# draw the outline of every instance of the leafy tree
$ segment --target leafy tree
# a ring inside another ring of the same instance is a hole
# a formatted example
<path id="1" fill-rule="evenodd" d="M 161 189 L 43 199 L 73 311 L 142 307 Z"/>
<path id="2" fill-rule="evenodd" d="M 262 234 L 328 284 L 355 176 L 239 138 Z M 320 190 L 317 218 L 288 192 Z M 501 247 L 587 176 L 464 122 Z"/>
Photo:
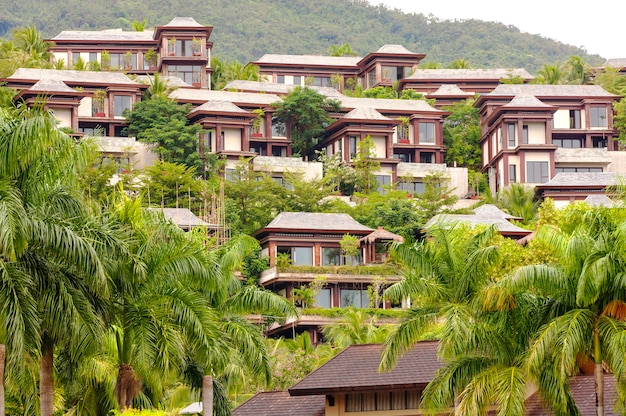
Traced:
<path id="1" fill-rule="evenodd" d="M 158 161 L 143 169 L 144 197 L 147 203 L 152 206 L 175 207 L 200 207 L 204 182 L 196 178 L 194 169 L 180 164 L 170 163 L 162 161 Z"/>
<path id="2" fill-rule="evenodd" d="M 503 189 L 501 189 L 497 196 L 497 201 L 498 205 L 512 215 L 522 218 L 522 224 L 527 226 L 531 225 L 537 216 L 538 212 L 539 201 L 535 200 L 534 189 L 523 184 L 513 183 Z"/>
<path id="3" fill-rule="evenodd" d="M 332 120 L 328 111 L 338 111 L 340 107 L 340 103 L 336 100 L 330 99 L 307 87 L 295 87 L 292 91 L 281 100 L 271 104 L 276 108 L 275 115 L 280 121 L 287 123 L 292 141 L 293 152 L 303 157 L 307 157 L 312 154 L 314 148 L 324 133 L 326 127 Z"/>
<path id="4" fill-rule="evenodd" d="M 563 69 L 562 65 L 558 63 L 553 65 L 546 64 L 542 66 L 542 68 L 538 70 L 537 75 L 533 81 L 533 83 L 540 84 L 549 84 L 554 85 L 559 84 L 563 84 L 565 80 L 566 75 Z"/>
<path id="5" fill-rule="evenodd" d="M 373 140 L 370 135 L 368 135 L 357 143 L 357 152 L 353 159 L 353 166 L 356 177 L 356 190 L 362 193 L 368 194 L 375 191 L 379 186 L 374 173 L 380 170 L 380 163 L 377 159 L 376 149 Z"/>
<path id="6" fill-rule="evenodd" d="M 322 329 L 324 336 L 333 346 L 343 349 L 354 344 L 363 344 L 380 343 L 384 341 L 392 329 L 393 326 L 389 324 L 379 324 L 376 317 L 368 316 L 363 310 L 352 308 L 348 308 L 340 321 L 325 325 Z"/>
<path id="7" fill-rule="evenodd" d="M 626 303 L 623 293 L 621 279 L 626 264 L 622 250 L 624 217 L 622 213 L 607 208 L 594 208 L 587 212 L 572 234 L 565 234 L 553 228 L 543 227 L 538 236 L 556 249 L 559 260 L 557 264 L 540 264 L 521 267 L 515 274 L 503 281 L 508 293 L 532 293 L 544 300 L 546 313 L 543 317 L 542 326 L 533 338 L 527 356 L 529 370 L 535 374 L 554 373 L 557 383 L 566 384 L 569 378 L 578 372 L 580 360 L 591 359 L 594 364 L 596 395 L 596 410 L 598 415 L 604 415 L 604 367 L 609 368 L 615 375 L 617 382 L 621 383 L 625 376 L 622 356 L 625 348 L 626 328 L 623 310 Z M 564 414 L 568 410 L 564 402 L 557 402 L 554 409 Z M 618 389 L 621 397 L 624 392 Z"/>
<path id="8" fill-rule="evenodd" d="M 359 222 L 374 229 L 381 225 L 386 230 L 403 236 L 405 239 L 414 240 L 420 235 L 420 228 L 423 224 L 421 218 L 416 210 L 413 202 L 404 191 L 393 190 L 388 192 L 383 195 L 375 192 L 367 195 L 358 195 L 359 202 L 357 206 L 350 209 L 349 214 Z"/>
<path id="9" fill-rule="evenodd" d="M 211 60 L 211 65 L 214 70 L 211 79 L 211 89 L 217 90 L 221 90 L 230 82 L 236 80 L 260 81 L 261 77 L 258 66 L 251 64 L 241 64 L 236 59 L 229 63 L 220 60 L 218 56 L 214 56 Z"/>
<path id="10" fill-rule="evenodd" d="M 292 212 L 324 212 L 327 208 L 328 202 L 323 199 L 330 194 L 330 188 L 327 184 L 324 178 L 305 179 L 303 174 L 295 172 L 285 172 L 283 179 L 287 187 L 284 197 L 284 210 Z"/>
<path id="11" fill-rule="evenodd" d="M 584 61 L 580 56 L 571 56 L 564 65 L 566 73 L 567 83 L 569 84 L 586 85 L 590 83 L 591 69 Z"/>
<path id="12" fill-rule="evenodd" d="M 156 151 L 165 162 L 182 164 L 194 169 L 200 174 L 203 165 L 198 150 L 198 138 L 201 131 L 201 126 L 188 123 L 187 116 L 190 109 L 190 105 L 180 105 L 172 100 L 158 97 L 154 99 L 141 101 L 135 105 L 133 109 L 125 114 L 128 125 L 127 133 L 136 136 L 139 141 L 156 145 Z"/>
<path id="13" fill-rule="evenodd" d="M 268 224 L 279 212 L 283 211 L 283 202 L 286 189 L 276 182 L 267 174 L 252 170 L 248 159 L 242 159 L 237 164 L 225 184 L 225 193 L 227 200 L 227 218 L 232 230 L 235 234 L 242 233 L 249 234 Z"/>
<path id="14" fill-rule="evenodd" d="M 340 57 L 341 56 L 358 56 L 358 55 L 352 48 L 348 43 L 344 43 L 340 45 L 333 45 L 329 48 L 329 52 L 330 56 Z"/>
<path id="15" fill-rule="evenodd" d="M 422 221 L 422 226 L 431 218 L 440 213 L 451 212 L 459 197 L 450 194 L 452 190 L 449 186 L 449 179 L 441 173 L 432 173 L 423 178 L 424 188 L 424 192 L 414 196 L 418 215 Z"/>
<path id="16" fill-rule="evenodd" d="M 472 66 L 469 61 L 463 58 L 452 61 L 451 64 L 450 62 L 449 68 L 456 69 L 468 69 L 472 68 Z"/>
<path id="17" fill-rule="evenodd" d="M 329 192 L 339 192 L 344 195 L 349 196 L 353 194 L 356 186 L 356 173 L 353 168 L 348 165 L 342 158 L 342 154 L 339 151 L 328 157 L 324 151 L 318 151 L 318 161 L 323 162 L 324 176 L 324 180 L 329 188 Z"/>
<path id="18" fill-rule="evenodd" d="M 469 100 L 465 102 L 459 102 L 447 107 L 446 110 L 452 112 L 446 119 L 443 126 L 444 140 L 444 144 L 447 149 L 445 157 L 446 164 L 450 166 L 456 165 L 461 167 L 465 167 L 478 171 L 482 165 L 482 156 L 480 145 L 481 130 L 479 110 L 473 106 L 474 100 Z"/>

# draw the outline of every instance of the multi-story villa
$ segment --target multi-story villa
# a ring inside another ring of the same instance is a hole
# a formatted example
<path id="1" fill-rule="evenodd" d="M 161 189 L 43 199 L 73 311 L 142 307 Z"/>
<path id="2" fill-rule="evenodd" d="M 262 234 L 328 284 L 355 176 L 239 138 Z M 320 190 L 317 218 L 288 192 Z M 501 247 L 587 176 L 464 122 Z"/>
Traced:
<path id="1" fill-rule="evenodd" d="M 483 169 L 488 175 L 492 193 L 512 183 L 542 184 L 547 182 L 560 172 L 607 172 L 621 170 L 623 153 L 618 151 L 616 139 L 618 134 L 614 127 L 612 104 L 620 98 L 595 85 L 511 85 L 498 85 L 492 92 L 480 95 L 475 104 L 480 109 L 482 132 L 481 143 L 483 158 Z"/>
<path id="2" fill-rule="evenodd" d="M 380 299 L 374 299 L 386 286 L 399 280 L 399 273 L 396 267 L 385 265 L 391 242 L 403 242 L 403 238 L 380 228 L 375 230 L 360 224 L 347 214 L 283 212 L 267 225 L 254 234 L 261 244 L 262 254 L 269 259 L 269 269 L 263 272 L 258 282 L 261 286 L 289 298 L 294 298 L 294 290 L 310 284 L 317 278 L 323 277 L 324 283 L 312 302 L 318 308 L 346 307 L 351 306 L 359 308 L 392 306 L 381 295 Z M 302 315 L 282 324 L 276 324 L 268 330 L 270 335 L 293 335 L 293 332 L 309 332 L 314 342 L 319 342 L 319 327 L 330 320 L 313 315 Z M 340 245 L 345 235 L 352 236 L 357 243 L 356 252 L 347 254 Z M 380 287 L 373 291 L 371 287 L 376 282 Z"/>
<path id="3" fill-rule="evenodd" d="M 166 25 L 158 26 L 153 30 L 139 31 L 108 30 L 96 31 L 63 31 L 48 41 L 55 43 L 51 50 L 55 62 L 64 62 L 68 68 L 98 68 L 104 71 L 113 70 L 121 70 L 129 74 L 150 74 L 159 73 L 165 76 L 176 76 L 191 86 L 198 88 L 210 88 L 210 79 L 212 71 L 210 64 L 212 43 L 209 39 L 213 27 L 199 24 L 192 17 L 176 17 Z"/>

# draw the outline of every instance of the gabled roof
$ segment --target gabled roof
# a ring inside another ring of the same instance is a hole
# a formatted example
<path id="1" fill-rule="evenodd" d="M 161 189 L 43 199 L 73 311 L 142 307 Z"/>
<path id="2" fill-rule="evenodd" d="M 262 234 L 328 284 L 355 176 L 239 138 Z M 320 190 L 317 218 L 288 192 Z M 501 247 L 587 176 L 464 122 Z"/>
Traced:
<path id="1" fill-rule="evenodd" d="M 174 17 L 170 22 L 163 26 L 166 27 L 199 27 L 204 28 L 205 26 L 200 24 L 192 17 Z"/>
<path id="2" fill-rule="evenodd" d="M 617 98 L 618 96 L 610 93 L 598 85 L 557 85 L 535 84 L 500 84 L 491 92 L 482 95 L 487 97 L 492 96 L 504 96 L 531 95 L 541 99 L 545 97 L 598 97 Z"/>
<path id="3" fill-rule="evenodd" d="M 363 107 L 359 107 L 352 110 L 343 116 L 342 119 L 367 120 L 391 121 L 391 119 L 383 115 L 379 112 L 373 108 Z"/>
<path id="4" fill-rule="evenodd" d="M 390 54 L 402 54 L 415 55 L 415 53 L 410 51 L 403 46 L 404 45 L 394 44 L 387 44 L 382 46 L 375 52 L 377 53 Z"/>
<path id="5" fill-rule="evenodd" d="M 544 108 L 550 110 L 556 110 L 557 108 L 543 102 L 533 95 L 527 95 L 523 94 L 521 95 L 517 95 L 509 102 L 500 107 L 503 108 Z"/>
<path id="6" fill-rule="evenodd" d="M 606 195 L 601 195 L 593 194 L 595 195 L 590 195 L 585 198 L 584 202 L 591 206 L 613 207 L 617 204 Z"/>
<path id="7" fill-rule="evenodd" d="M 61 81 L 65 83 L 78 83 L 120 84 L 142 86 L 146 85 L 132 80 L 126 75 L 120 72 L 92 71 L 64 70 L 27 68 L 18 68 L 11 76 L 5 79 L 10 80 L 28 80 L 37 81 L 41 80 L 56 81 Z"/>
<path id="8" fill-rule="evenodd" d="M 291 416 L 295 415 L 302 416 L 325 416 L 325 396 L 304 396 L 296 397 L 290 396 L 288 392 L 284 391 L 274 391 L 272 392 L 261 392 L 251 398 L 233 410 L 232 416 Z"/>
<path id="9" fill-rule="evenodd" d="M 305 230 L 332 231 L 345 233 L 352 232 L 357 232 L 361 234 L 374 230 L 361 224 L 354 220 L 350 215 L 342 213 L 318 213 L 296 212 L 282 212 L 275 217 L 267 226 L 257 232 L 286 229 L 295 230 Z"/>
<path id="10" fill-rule="evenodd" d="M 576 404 L 582 416 L 596 416 L 595 390 L 595 381 L 593 375 L 578 375 L 570 380 L 570 390 Z M 614 406 L 618 402 L 619 398 L 616 388 L 616 384 L 615 377 L 611 374 L 604 374 L 604 390 L 605 394 L 604 401 L 604 416 L 615 416 L 622 414 L 615 411 Z M 541 399 L 538 393 L 534 393 L 527 399 L 526 406 L 526 414 L 530 416 L 550 416 L 554 413 L 543 408 Z"/>
<path id="11" fill-rule="evenodd" d="M 430 97 L 445 96 L 457 96 L 470 97 L 475 95 L 476 93 L 463 91 L 457 84 L 442 84 L 436 91 L 426 94 Z"/>
<path id="12" fill-rule="evenodd" d="M 417 343 L 410 351 L 398 359 L 397 365 L 390 372 L 378 372 L 383 345 L 379 344 L 357 345 L 350 346 L 290 388 L 289 393 L 293 396 L 326 394 L 344 392 L 422 388 L 431 381 L 435 373 L 443 364 L 437 359 L 438 341 L 425 341 Z"/>
<path id="13" fill-rule="evenodd" d="M 364 237 L 359 240 L 362 242 L 372 243 L 376 241 L 396 241 L 401 243 L 404 242 L 404 238 L 402 236 L 398 235 L 386 230 L 379 226 L 376 230 Z"/>
<path id="14" fill-rule="evenodd" d="M 184 102 L 205 102 L 213 100 L 222 101 L 226 101 L 234 103 L 247 103 L 251 106 L 258 105 L 267 105 L 280 100 L 280 96 L 275 94 L 250 93 L 246 92 L 236 92 L 200 89 L 179 88 L 168 95 L 170 98 Z"/>
<path id="15" fill-rule="evenodd" d="M 559 172 L 551 180 L 544 184 L 537 185 L 537 188 L 542 188 L 563 187 L 567 188 L 584 187 L 603 187 L 617 185 L 620 183 L 620 176 L 614 172 L 580 172 L 576 173 L 572 172 Z"/>
<path id="16" fill-rule="evenodd" d="M 242 109 L 236 105 L 231 102 L 227 101 L 212 100 L 205 103 L 193 109 L 190 113 L 191 114 L 202 112 L 234 113 L 239 113 L 243 116 L 244 115 L 255 116 L 247 111 Z"/>
<path id="17" fill-rule="evenodd" d="M 120 28 L 118 29 L 111 29 L 96 31 L 85 31 L 69 30 L 60 32 L 59 34 L 51 39 L 53 42 L 58 41 L 77 41 L 75 40 L 85 41 L 153 41 L 153 30 L 139 31 L 125 31 Z"/>
<path id="18" fill-rule="evenodd" d="M 318 55 L 295 55 L 273 54 L 265 54 L 257 61 L 251 63 L 266 66 L 271 64 L 290 65 L 315 66 L 333 66 L 356 67 L 357 63 L 362 59 L 361 57 L 347 56 L 339 56 L 341 57 Z"/>
<path id="19" fill-rule="evenodd" d="M 150 211 L 162 214 L 166 220 L 170 220 L 177 226 L 184 229 L 189 229 L 200 226 L 210 226 L 212 225 L 200 219 L 187 208 L 146 208 Z"/>
<path id="20" fill-rule="evenodd" d="M 439 225 L 442 226 L 451 226 L 457 223 L 466 223 L 471 226 L 484 225 L 489 226 L 493 225 L 501 234 L 508 235 L 519 235 L 524 236 L 530 234 L 532 230 L 527 230 L 517 226 L 502 218 L 495 218 L 469 214 L 438 214 L 432 218 L 424 225 L 424 229 L 428 229 Z"/>
<path id="21" fill-rule="evenodd" d="M 524 69 L 417 69 L 414 73 L 404 80 L 440 80 L 444 79 L 459 80 L 487 80 L 498 81 L 503 78 L 511 76 L 519 76 L 525 79 L 531 79 L 534 77 Z"/>
<path id="22" fill-rule="evenodd" d="M 476 215 L 488 217 L 492 217 L 496 218 L 498 217 L 509 220 L 513 219 L 514 220 L 521 220 L 522 218 L 511 215 L 503 211 L 496 206 L 492 204 L 484 204 L 472 210 Z"/>
<path id="23" fill-rule="evenodd" d="M 228 83 L 223 89 L 225 91 L 230 91 L 232 90 L 244 92 L 259 92 L 286 95 L 298 86 L 292 85 L 258 81 L 235 80 Z M 345 96 L 332 87 L 306 86 L 309 88 L 327 97 L 333 98 L 334 97 L 341 97 Z"/>
<path id="24" fill-rule="evenodd" d="M 379 112 L 386 111 L 415 112 L 424 112 L 446 114 L 450 113 L 434 108 L 425 100 L 420 99 L 416 100 L 387 99 L 371 98 L 359 98 L 343 96 L 336 99 L 340 101 L 342 107 L 347 108 L 367 107 L 374 108 Z"/>
<path id="25" fill-rule="evenodd" d="M 78 91 L 66 85 L 63 81 L 59 80 L 49 79 L 43 79 L 36 82 L 31 88 L 30 86 L 29 91 L 38 92 L 65 93 L 77 93 Z"/>
<path id="26" fill-rule="evenodd" d="M 192 87 L 192 85 L 186 82 L 182 79 L 180 77 L 168 75 L 159 75 L 159 80 L 164 83 L 170 87 Z M 154 75 L 137 75 L 134 79 L 139 82 L 150 85 L 154 82 Z"/>

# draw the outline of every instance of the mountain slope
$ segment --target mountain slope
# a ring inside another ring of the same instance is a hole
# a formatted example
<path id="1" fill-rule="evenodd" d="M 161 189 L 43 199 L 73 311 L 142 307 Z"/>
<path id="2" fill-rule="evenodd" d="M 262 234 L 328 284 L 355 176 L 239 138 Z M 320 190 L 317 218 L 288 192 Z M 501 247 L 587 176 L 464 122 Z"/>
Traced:
<path id="1" fill-rule="evenodd" d="M 428 54 L 425 60 L 445 64 L 463 58 L 476 67 L 523 67 L 533 73 L 543 65 L 566 61 L 571 55 L 578 55 L 591 64 L 599 64 L 604 61 L 600 56 L 586 54 L 584 50 L 539 36 L 520 32 L 516 27 L 476 20 L 452 21 L 439 19 L 421 14 L 408 14 L 382 6 L 373 6 L 364 0 L 224 0 L 104 0 L 97 2 L 86 2 L 82 0 L 47 0 L 44 8 L 39 0 L 0 0 L 0 36 L 9 37 L 12 28 L 34 25 L 47 37 L 52 37 L 62 30 L 75 29 L 89 30 L 121 27 L 129 31 L 132 21 L 148 20 L 148 27 L 165 24 L 176 16 L 193 16 L 199 23 L 213 25 L 214 52 L 222 59 L 244 62 L 254 61 L 266 53 L 291 54 L 327 54 L 330 46 L 347 42 L 362 56 L 386 44 L 401 44 L 414 52 Z"/>

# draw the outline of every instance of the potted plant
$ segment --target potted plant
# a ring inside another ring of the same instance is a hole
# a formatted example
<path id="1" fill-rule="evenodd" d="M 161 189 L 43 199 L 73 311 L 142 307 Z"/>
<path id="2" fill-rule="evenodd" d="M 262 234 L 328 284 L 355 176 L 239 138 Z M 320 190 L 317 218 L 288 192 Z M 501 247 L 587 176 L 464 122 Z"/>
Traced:
<path id="1" fill-rule="evenodd" d="M 168 55 L 171 56 L 175 56 L 176 54 L 176 38 L 174 37 L 170 38 L 169 38 L 167 42 L 168 48 Z"/>
<path id="2" fill-rule="evenodd" d="M 398 126 L 398 142 L 403 144 L 407 144 L 410 143 L 409 136 L 409 130 L 410 122 L 409 117 L 400 117 L 397 119 L 401 122 Z"/>
<path id="3" fill-rule="evenodd" d="M 152 70 L 156 70 L 158 56 L 156 52 L 153 48 L 150 48 L 149 50 L 144 53 L 144 60 L 145 64 L 147 64 L 149 69 Z"/>
<path id="4" fill-rule="evenodd" d="M 107 50 L 103 50 L 101 53 L 101 66 L 102 70 L 108 71 L 110 68 L 110 55 L 108 51 Z"/>
<path id="5" fill-rule="evenodd" d="M 193 56 L 201 56 L 202 54 L 202 40 L 199 38 L 193 37 L 192 42 L 192 52 Z"/>
<path id="6" fill-rule="evenodd" d="M 101 89 L 94 90 L 93 99 L 93 111 L 95 117 L 105 117 L 104 106 L 104 101 L 107 94 L 105 90 Z"/>
<path id="7" fill-rule="evenodd" d="M 261 131 L 261 127 L 263 119 L 264 119 L 265 113 L 261 108 L 259 108 L 252 111 L 252 112 L 256 114 L 256 118 L 252 120 L 252 137 L 263 137 L 263 133 Z"/>
<path id="8" fill-rule="evenodd" d="M 132 68 L 132 61 L 133 55 L 131 51 L 128 51 L 124 53 L 123 60 L 123 66 L 124 70 L 131 70 Z"/>

